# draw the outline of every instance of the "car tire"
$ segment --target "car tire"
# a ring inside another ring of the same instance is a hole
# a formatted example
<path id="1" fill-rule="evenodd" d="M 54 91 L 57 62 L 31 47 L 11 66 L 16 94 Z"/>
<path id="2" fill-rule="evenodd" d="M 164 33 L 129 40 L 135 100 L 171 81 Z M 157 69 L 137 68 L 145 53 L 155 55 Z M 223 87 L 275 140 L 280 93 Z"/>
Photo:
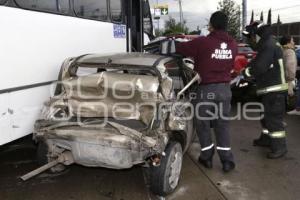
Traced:
<path id="1" fill-rule="evenodd" d="M 39 143 L 38 141 L 37 147 L 37 151 L 36 156 L 38 165 L 40 166 L 44 165 L 48 163 L 48 146 L 45 142 L 41 141 Z"/>
<path id="2" fill-rule="evenodd" d="M 39 166 L 42 166 L 46 164 L 51 161 L 51 160 L 48 155 L 48 146 L 44 141 L 40 141 L 38 144 L 36 158 L 37 156 L 37 162 Z M 46 171 L 54 174 L 59 173 L 65 171 L 66 167 L 63 164 L 59 164 Z"/>
<path id="3" fill-rule="evenodd" d="M 151 190 L 153 194 L 160 196 L 165 196 L 173 192 L 176 188 L 179 182 L 182 165 L 183 155 L 182 148 L 180 144 L 180 143 L 171 141 L 166 148 L 165 152 L 165 156 L 162 157 L 161 162 L 159 166 L 151 166 L 150 169 L 150 190 Z"/>

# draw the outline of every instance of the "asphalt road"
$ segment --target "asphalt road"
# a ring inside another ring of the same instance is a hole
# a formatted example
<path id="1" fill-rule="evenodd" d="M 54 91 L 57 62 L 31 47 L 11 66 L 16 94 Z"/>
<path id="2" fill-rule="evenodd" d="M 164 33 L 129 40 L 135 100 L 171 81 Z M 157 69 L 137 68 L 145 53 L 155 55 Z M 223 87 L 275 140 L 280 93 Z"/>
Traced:
<path id="1" fill-rule="evenodd" d="M 69 167 L 67 171 L 57 175 L 44 173 L 26 182 L 22 182 L 18 177 L 36 168 L 35 152 L 36 152 L 35 146 L 31 145 L 31 141 L 22 141 L 3 148 L 0 152 L 0 158 L 1 162 L 0 167 L 0 199 L 19 200 L 50 200 L 54 199 L 59 200 L 138 200 L 160 199 L 151 194 L 148 189 L 143 170 L 140 166 L 127 170 L 111 170 L 103 168 L 88 168 L 76 165 Z M 216 186 L 205 176 L 198 166 L 194 164 L 190 156 L 186 155 L 184 160 L 184 164 L 180 186 L 176 192 L 167 198 L 170 199 L 186 199 L 188 194 L 190 200 L 209 199 L 224 199 L 221 193 L 216 190 Z"/>
<path id="2" fill-rule="evenodd" d="M 233 121 L 231 128 L 233 142 L 232 147 L 235 155 L 237 166 L 236 170 L 229 174 L 224 174 L 221 170 L 221 166 L 218 157 L 215 155 L 214 168 L 211 170 L 207 170 L 198 165 L 196 161 L 199 154 L 200 147 L 197 142 L 194 143 L 185 157 L 180 185 L 174 193 L 165 199 L 175 200 L 220 200 L 224 199 L 241 200 L 283 200 L 281 199 L 292 200 L 299 199 L 300 193 L 300 116 L 289 116 L 285 119 L 287 123 L 289 152 L 287 156 L 278 160 L 269 160 L 264 157 L 268 150 L 263 148 L 252 147 L 252 140 L 259 135 L 260 129 L 260 122 L 240 120 L 242 121 Z M 22 140 L 17 142 L 0 148 L 0 200 L 48 200 L 52 199 L 63 200 L 128 200 L 159 199 L 150 193 L 146 184 L 142 168 L 138 167 L 128 170 L 110 170 L 102 168 L 87 168 L 76 165 L 69 167 L 67 171 L 58 175 L 44 173 L 29 181 L 23 183 L 18 177 L 38 167 L 35 160 L 35 147 L 30 140 Z"/>

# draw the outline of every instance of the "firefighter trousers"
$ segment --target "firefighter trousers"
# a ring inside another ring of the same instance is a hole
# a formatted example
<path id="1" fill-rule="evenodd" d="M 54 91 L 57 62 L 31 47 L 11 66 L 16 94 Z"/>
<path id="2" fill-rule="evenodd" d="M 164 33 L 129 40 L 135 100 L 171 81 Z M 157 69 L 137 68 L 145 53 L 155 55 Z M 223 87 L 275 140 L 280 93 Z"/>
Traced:
<path id="1" fill-rule="evenodd" d="M 234 162 L 233 154 L 231 150 L 229 128 L 229 121 L 231 106 L 231 99 L 232 97 L 230 85 L 227 83 L 221 83 L 217 84 L 200 85 L 197 89 L 197 96 L 194 101 L 195 113 L 195 121 L 197 133 L 201 146 L 201 159 L 206 160 L 212 159 L 214 152 L 215 148 L 216 148 L 220 158 L 221 162 L 228 161 Z M 216 140 L 216 146 L 213 142 L 211 132 L 211 128 L 213 128 L 215 134 Z"/>
<path id="2" fill-rule="evenodd" d="M 272 152 L 276 152 L 286 150 L 286 133 L 284 125 L 284 121 L 283 121 L 286 110 L 286 106 L 285 102 L 286 94 L 285 92 L 276 92 L 272 93 L 269 93 L 262 96 L 262 103 L 264 107 L 264 111 L 262 120 L 261 121 L 262 125 L 264 129 L 262 133 L 263 134 L 265 134 L 269 136 L 271 140 L 271 150 Z"/>

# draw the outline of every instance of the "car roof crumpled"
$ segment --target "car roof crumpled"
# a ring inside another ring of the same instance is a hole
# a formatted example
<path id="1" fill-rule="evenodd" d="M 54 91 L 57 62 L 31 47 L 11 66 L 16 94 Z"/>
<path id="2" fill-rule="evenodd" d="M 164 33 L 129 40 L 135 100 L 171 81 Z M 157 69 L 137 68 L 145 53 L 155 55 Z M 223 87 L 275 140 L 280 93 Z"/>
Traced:
<path id="1" fill-rule="evenodd" d="M 118 54 L 105 54 L 107 55 L 99 54 L 91 54 L 80 57 L 76 62 L 78 64 L 105 64 L 110 63 L 108 64 L 124 65 L 145 66 L 154 66 L 158 59 L 159 60 L 167 57 L 159 55 L 144 53 L 120 53 Z"/>

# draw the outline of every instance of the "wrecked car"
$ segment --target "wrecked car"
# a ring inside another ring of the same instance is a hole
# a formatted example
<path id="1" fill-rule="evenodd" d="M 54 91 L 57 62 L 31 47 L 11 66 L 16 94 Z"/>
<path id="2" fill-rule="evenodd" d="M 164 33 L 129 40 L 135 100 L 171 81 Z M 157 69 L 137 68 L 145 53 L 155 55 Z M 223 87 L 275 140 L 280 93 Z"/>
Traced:
<path id="1" fill-rule="evenodd" d="M 110 55 L 85 55 L 75 58 L 68 59 L 63 63 L 54 96 L 45 104 L 41 117 L 35 124 L 34 139 L 38 144 L 38 159 L 44 166 L 22 177 L 22 179 L 26 180 L 37 174 L 50 168 L 57 172 L 63 170 L 66 166 L 74 163 L 89 167 L 104 167 L 114 169 L 126 169 L 136 165 L 140 165 L 146 167 L 150 174 L 149 179 L 150 188 L 154 194 L 164 196 L 174 191 L 178 184 L 182 165 L 183 155 L 187 150 L 194 136 L 193 111 L 189 96 L 194 87 L 200 81 L 200 77 L 190 67 L 191 63 L 185 64 L 185 59 L 145 53 L 125 53 Z"/>

